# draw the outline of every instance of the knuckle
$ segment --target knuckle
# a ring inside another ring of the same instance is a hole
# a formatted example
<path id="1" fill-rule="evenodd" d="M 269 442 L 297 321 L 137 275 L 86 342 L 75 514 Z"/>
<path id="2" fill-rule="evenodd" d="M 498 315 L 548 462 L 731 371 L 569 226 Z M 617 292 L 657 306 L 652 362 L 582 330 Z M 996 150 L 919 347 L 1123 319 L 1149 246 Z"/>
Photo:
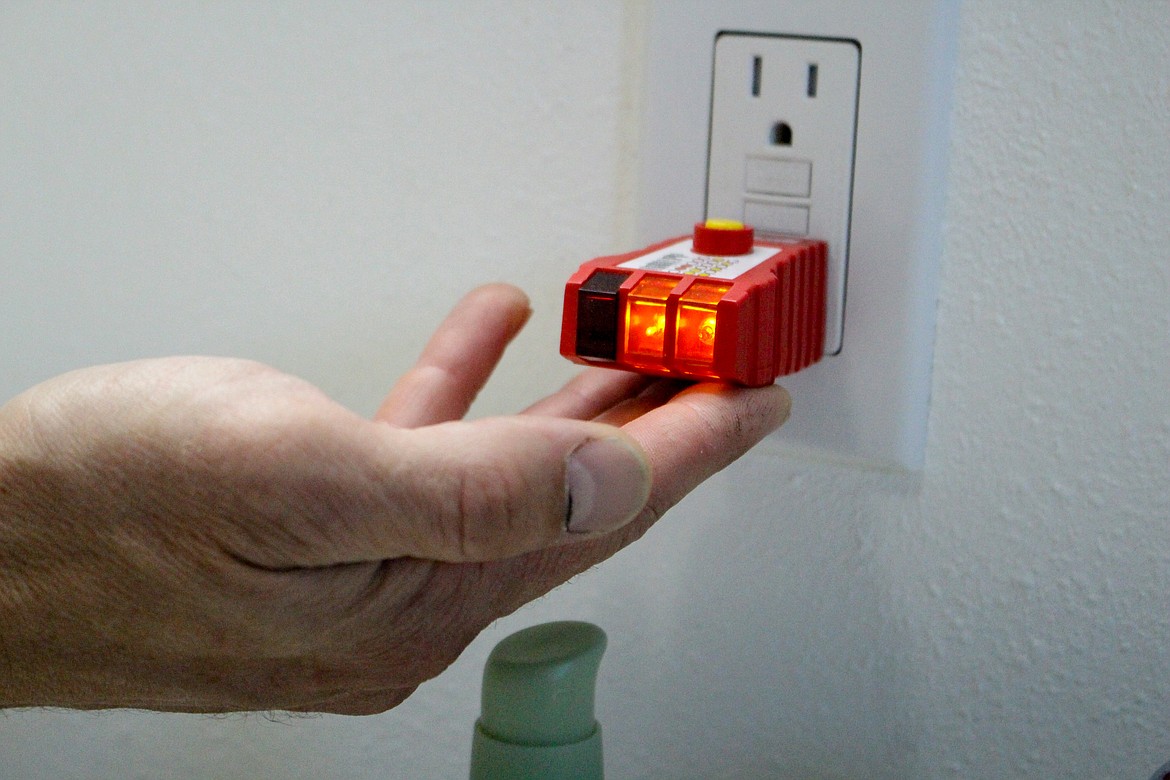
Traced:
<path id="1" fill-rule="evenodd" d="M 507 546 L 519 534 L 523 533 L 523 523 L 527 508 L 525 498 L 532 494 L 524 479 L 514 469 L 486 464 L 476 464 L 464 470 L 459 477 L 457 515 L 449 529 L 456 537 L 451 540 L 454 549 L 466 560 L 479 559 Z"/>

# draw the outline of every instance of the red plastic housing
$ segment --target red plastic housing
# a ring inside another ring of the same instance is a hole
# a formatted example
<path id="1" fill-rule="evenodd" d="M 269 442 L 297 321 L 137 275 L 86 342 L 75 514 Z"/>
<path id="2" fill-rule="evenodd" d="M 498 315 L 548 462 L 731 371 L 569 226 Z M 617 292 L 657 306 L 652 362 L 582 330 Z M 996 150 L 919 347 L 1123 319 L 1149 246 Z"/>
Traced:
<path id="1" fill-rule="evenodd" d="M 694 255 L 696 245 L 686 244 L 695 263 L 673 262 L 674 271 L 660 270 L 671 263 L 657 260 L 665 250 L 690 238 L 683 235 L 628 254 L 598 258 L 584 263 L 565 285 L 560 353 L 576 363 L 616 368 L 647 374 L 693 379 L 714 379 L 760 387 L 817 362 L 823 356 L 827 244 L 816 240 L 761 240 L 747 243 L 755 265 L 736 273 L 736 257 Z M 698 273 L 677 272 L 680 267 L 697 269 Z M 667 253 L 666 261 L 683 255 Z"/>

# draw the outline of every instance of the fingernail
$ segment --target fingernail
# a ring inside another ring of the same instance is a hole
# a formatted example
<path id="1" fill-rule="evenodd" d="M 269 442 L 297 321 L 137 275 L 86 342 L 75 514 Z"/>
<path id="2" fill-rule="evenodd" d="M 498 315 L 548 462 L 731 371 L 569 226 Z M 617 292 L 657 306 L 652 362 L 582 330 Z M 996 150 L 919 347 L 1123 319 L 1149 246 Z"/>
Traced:
<path id="1" fill-rule="evenodd" d="M 630 522 L 644 507 L 649 495 L 650 479 L 649 468 L 640 452 L 621 439 L 608 438 L 589 441 L 572 452 L 567 463 L 567 486 L 570 504 L 566 524 L 569 533 L 598 534 L 614 530 Z"/>

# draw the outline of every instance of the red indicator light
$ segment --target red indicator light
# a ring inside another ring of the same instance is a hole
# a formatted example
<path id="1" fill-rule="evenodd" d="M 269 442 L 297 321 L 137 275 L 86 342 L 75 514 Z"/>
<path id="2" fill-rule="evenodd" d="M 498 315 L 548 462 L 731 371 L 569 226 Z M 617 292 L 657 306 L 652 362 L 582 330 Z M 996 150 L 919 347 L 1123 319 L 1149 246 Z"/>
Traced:
<path id="1" fill-rule="evenodd" d="M 678 309 L 675 356 L 680 361 L 702 367 L 710 367 L 714 361 L 718 302 L 730 289 L 731 285 L 701 280 L 695 282 L 681 297 Z"/>
<path id="2" fill-rule="evenodd" d="M 632 357 L 651 359 L 656 362 L 662 362 L 665 352 L 667 298 L 678 283 L 678 278 L 647 275 L 629 292 L 626 308 L 626 353 Z"/>

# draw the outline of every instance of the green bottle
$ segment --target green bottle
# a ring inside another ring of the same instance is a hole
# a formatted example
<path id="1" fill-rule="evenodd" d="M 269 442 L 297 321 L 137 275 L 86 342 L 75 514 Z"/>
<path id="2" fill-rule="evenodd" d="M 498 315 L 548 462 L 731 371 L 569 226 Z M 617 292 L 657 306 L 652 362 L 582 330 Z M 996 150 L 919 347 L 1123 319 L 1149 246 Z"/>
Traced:
<path id="1" fill-rule="evenodd" d="M 471 757 L 470 780 L 602 780 L 603 774 L 601 729 L 593 714 L 596 677 L 607 639 L 603 630 L 589 623 L 568 621 L 543 624 L 525 629 L 506 637 L 492 651 L 484 668 L 481 715 L 476 724 Z"/>

